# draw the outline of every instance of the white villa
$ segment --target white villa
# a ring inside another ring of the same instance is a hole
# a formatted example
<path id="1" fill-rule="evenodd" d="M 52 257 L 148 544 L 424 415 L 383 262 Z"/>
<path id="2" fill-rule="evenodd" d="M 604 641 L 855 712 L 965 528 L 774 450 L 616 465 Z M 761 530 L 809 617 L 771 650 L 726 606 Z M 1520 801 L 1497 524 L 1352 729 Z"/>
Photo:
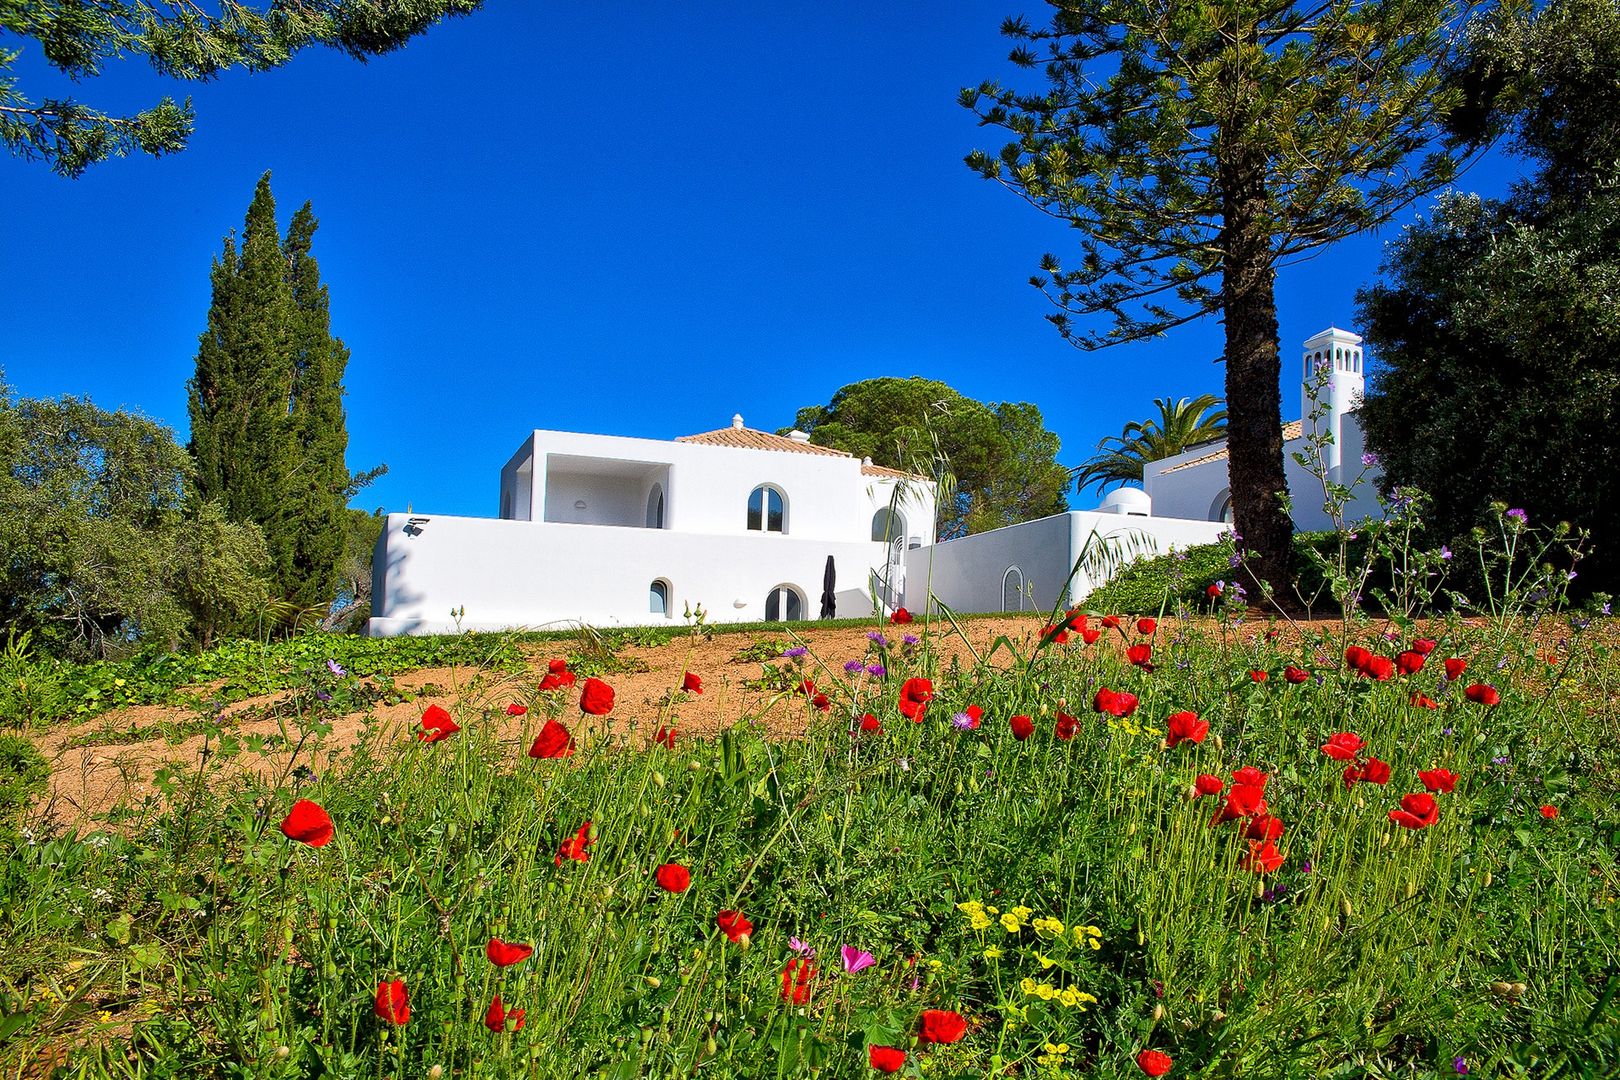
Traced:
<path id="1" fill-rule="evenodd" d="M 700 605 L 711 622 L 816 619 L 831 599 L 837 617 L 863 616 L 904 606 L 920 614 L 940 601 L 957 611 L 1045 610 L 1084 598 L 1100 581 L 1093 571 L 1070 574 L 1083 554 L 1108 537 L 1133 552 L 1156 552 L 1214 541 L 1229 518 L 1224 443 L 1211 443 L 1151 466 L 1144 488 L 1110 491 L 1100 506 L 936 543 L 932 482 L 813 444 L 801 431 L 782 436 L 747 428 L 739 414 L 728 427 L 668 441 L 536 430 L 501 470 L 498 518 L 388 514 L 374 558 L 372 636 L 573 625 L 647 625 L 679 618 Z M 1322 362 L 1335 364 L 1325 422 L 1335 433 L 1333 476 L 1360 471 L 1361 437 L 1352 413 L 1364 383 L 1359 336 L 1331 328 L 1306 341 L 1304 412 L 1312 413 L 1310 379 Z M 1325 520 L 1311 495 L 1321 484 L 1290 461 L 1288 476 L 1301 528 L 1321 528 Z M 1298 422 L 1285 429 L 1286 452 L 1302 446 Z"/>

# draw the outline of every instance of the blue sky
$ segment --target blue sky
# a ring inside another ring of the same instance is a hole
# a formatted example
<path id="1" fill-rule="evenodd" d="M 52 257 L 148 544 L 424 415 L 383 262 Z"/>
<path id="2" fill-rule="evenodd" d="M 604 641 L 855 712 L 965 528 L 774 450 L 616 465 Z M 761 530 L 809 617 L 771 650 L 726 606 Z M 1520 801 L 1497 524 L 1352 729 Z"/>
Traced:
<path id="1" fill-rule="evenodd" d="M 333 327 L 353 351 L 347 378 L 351 469 L 387 462 L 389 474 L 354 500 L 357 506 L 493 516 L 499 467 L 533 427 L 665 438 L 723 427 L 735 412 L 768 431 L 855 379 L 916 374 L 944 380 L 971 398 L 1036 402 L 1073 465 L 1159 398 L 1222 392 L 1220 325 L 1211 317 L 1156 341 L 1087 354 L 1065 345 L 1043 318 L 1050 306 L 1027 282 L 1042 252 L 1074 253 L 1069 232 L 964 167 L 963 154 L 1004 141 L 955 103 L 959 88 L 1012 73 L 997 26 L 1009 13 L 1045 17 L 1031 0 L 969 0 L 956 4 L 546 4 L 494 0 L 367 66 L 328 53 L 306 53 L 278 72 L 189 85 L 164 81 L 134 61 L 71 88 L 28 51 L 17 67 L 26 93 L 72 95 L 110 111 L 136 109 L 166 94 L 193 96 L 198 133 L 182 155 L 109 162 L 70 182 L 39 165 L 0 157 L 7 290 L 0 290 L 0 366 L 25 396 L 87 395 L 101 406 L 134 408 L 186 432 L 185 387 L 208 306 L 208 268 L 227 230 L 239 229 L 257 177 L 270 169 L 282 224 L 307 199 L 322 222 L 314 250 L 331 293 Z M 1301 340 L 1330 323 L 1353 328 L 1353 291 L 1374 277 L 1392 226 L 1283 271 L 1278 287 L 1286 419 L 1299 415 L 1292 359 Z M 1459 187 L 1498 195 L 1514 166 L 1493 158 L 1466 175 Z"/>

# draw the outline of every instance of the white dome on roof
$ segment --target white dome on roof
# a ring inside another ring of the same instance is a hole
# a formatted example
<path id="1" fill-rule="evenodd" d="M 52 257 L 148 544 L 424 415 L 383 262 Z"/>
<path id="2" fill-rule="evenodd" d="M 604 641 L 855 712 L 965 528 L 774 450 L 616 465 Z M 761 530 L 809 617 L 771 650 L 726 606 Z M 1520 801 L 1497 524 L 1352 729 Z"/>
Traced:
<path id="1" fill-rule="evenodd" d="M 1132 487 L 1120 487 L 1108 493 L 1097 508 L 1097 512 L 1134 516 L 1151 516 L 1152 499 L 1143 489 Z"/>

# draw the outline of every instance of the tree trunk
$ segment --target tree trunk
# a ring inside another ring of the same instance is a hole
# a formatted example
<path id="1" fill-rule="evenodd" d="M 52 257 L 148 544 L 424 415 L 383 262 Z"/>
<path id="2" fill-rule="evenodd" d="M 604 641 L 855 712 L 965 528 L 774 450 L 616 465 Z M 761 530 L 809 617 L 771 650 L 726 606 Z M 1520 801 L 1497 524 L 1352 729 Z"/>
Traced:
<path id="1" fill-rule="evenodd" d="M 1265 219 L 1267 195 L 1263 154 L 1239 144 L 1221 153 L 1218 166 L 1223 206 L 1223 261 L 1222 300 L 1225 328 L 1226 397 L 1229 488 L 1239 549 L 1244 554 L 1245 584 L 1252 603 L 1287 606 L 1292 595 L 1291 554 L 1292 522 L 1281 496 L 1287 491 L 1282 447 L 1280 405 L 1280 363 L 1271 236 Z"/>

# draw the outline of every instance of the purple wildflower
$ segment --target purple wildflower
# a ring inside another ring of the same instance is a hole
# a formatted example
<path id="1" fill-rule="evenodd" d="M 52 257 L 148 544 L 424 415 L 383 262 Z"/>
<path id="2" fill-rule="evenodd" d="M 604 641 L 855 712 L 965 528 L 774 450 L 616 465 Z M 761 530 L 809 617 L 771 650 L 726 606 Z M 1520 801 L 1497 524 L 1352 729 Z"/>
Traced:
<path id="1" fill-rule="evenodd" d="M 1448 546 L 1442 545 L 1440 549 L 1440 558 L 1443 560 L 1450 560 L 1452 557 L 1452 553 Z"/>
<path id="2" fill-rule="evenodd" d="M 1465 1058 L 1461 1056 L 1454 1057 L 1453 1067 L 1456 1074 L 1461 1075 L 1467 1075 L 1470 1071 Z"/>
<path id="3" fill-rule="evenodd" d="M 864 666 L 860 660 L 850 660 L 845 663 L 844 668 L 847 674 L 853 675 L 864 670 Z"/>
<path id="4" fill-rule="evenodd" d="M 807 647 L 801 646 L 796 646 L 785 650 L 781 655 L 782 657 L 795 659 L 803 657 L 808 653 Z"/>
<path id="5" fill-rule="evenodd" d="M 1376 467 L 1380 464 L 1380 460 L 1377 454 L 1373 452 L 1366 452 L 1361 457 L 1361 461 L 1364 467 L 1372 468 Z"/>
<path id="6" fill-rule="evenodd" d="M 889 643 L 884 634 L 878 631 L 869 631 L 866 635 L 869 641 L 876 643 L 881 647 L 887 647 Z"/>
<path id="7" fill-rule="evenodd" d="M 874 677 L 883 677 L 886 673 L 885 665 L 875 662 L 868 665 L 865 670 L 870 675 Z"/>
<path id="8" fill-rule="evenodd" d="M 920 638 L 910 634 L 905 634 L 902 640 L 904 645 L 914 647 L 920 644 Z"/>
<path id="9" fill-rule="evenodd" d="M 973 729 L 974 725 L 972 718 L 966 712 L 959 712 L 953 715 L 952 720 L 953 725 L 959 730 L 965 731 Z"/>
<path id="10" fill-rule="evenodd" d="M 1513 519 L 1521 525 L 1527 524 L 1528 518 L 1527 512 L 1521 508 L 1511 508 L 1505 512 L 1505 517 Z"/>
<path id="11" fill-rule="evenodd" d="M 347 674 L 346 670 L 334 660 L 328 658 L 326 665 L 331 674 L 337 677 L 342 677 Z"/>

